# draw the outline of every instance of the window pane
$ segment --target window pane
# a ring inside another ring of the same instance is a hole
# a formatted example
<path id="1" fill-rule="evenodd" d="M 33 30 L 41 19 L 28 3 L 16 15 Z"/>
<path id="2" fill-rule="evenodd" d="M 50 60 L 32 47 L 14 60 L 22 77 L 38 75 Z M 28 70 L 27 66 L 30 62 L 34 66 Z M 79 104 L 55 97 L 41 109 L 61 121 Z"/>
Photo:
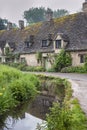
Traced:
<path id="1" fill-rule="evenodd" d="M 61 40 L 56 40 L 56 44 L 55 47 L 60 49 L 61 47 Z"/>
<path id="2" fill-rule="evenodd" d="M 47 44 L 47 40 L 42 40 L 42 47 L 47 47 L 48 45 Z"/>
<path id="3" fill-rule="evenodd" d="M 81 55 L 80 58 L 80 63 L 84 63 L 84 55 Z"/>

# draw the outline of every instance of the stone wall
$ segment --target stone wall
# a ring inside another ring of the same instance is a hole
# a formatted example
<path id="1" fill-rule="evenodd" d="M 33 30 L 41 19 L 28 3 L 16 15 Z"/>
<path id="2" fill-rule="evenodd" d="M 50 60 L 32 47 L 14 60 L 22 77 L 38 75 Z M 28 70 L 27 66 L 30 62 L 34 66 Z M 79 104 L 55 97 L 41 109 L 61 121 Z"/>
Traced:
<path id="1" fill-rule="evenodd" d="M 32 66 L 38 66 L 39 65 L 36 58 L 36 54 L 24 54 L 20 56 L 20 59 L 25 58 L 25 59 L 27 63 L 27 65 Z"/>
<path id="2" fill-rule="evenodd" d="M 87 51 L 78 51 L 76 52 L 71 52 L 72 62 L 72 66 L 76 66 L 83 65 L 85 63 L 80 63 L 80 55 L 87 55 Z"/>
<path id="3" fill-rule="evenodd" d="M 20 57 L 20 61 L 22 61 L 22 59 L 26 59 L 25 60 L 28 66 L 40 66 L 41 64 L 41 63 L 38 63 L 36 56 L 36 54 L 32 53 L 34 54 L 22 54 Z M 50 67 L 51 69 L 51 65 L 52 66 L 48 57 L 48 53 L 43 53 L 43 55 L 41 56 L 43 56 L 42 60 L 42 66 L 45 67 L 45 68 L 47 71 Z M 50 52 L 50 54 L 51 54 L 51 53 Z"/>

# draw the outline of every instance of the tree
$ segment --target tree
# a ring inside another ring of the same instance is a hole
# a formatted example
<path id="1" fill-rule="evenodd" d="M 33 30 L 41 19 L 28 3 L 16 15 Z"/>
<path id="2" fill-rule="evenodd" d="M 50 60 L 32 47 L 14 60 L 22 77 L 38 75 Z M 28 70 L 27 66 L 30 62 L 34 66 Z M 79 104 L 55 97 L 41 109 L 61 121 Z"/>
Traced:
<path id="1" fill-rule="evenodd" d="M 66 52 L 64 51 L 66 50 L 61 50 L 61 51 L 57 56 L 55 60 L 54 68 L 56 71 L 60 71 L 62 68 L 70 66 L 72 63 L 72 59 L 70 54 Z"/>
<path id="2" fill-rule="evenodd" d="M 63 9 L 58 9 L 54 11 L 53 14 L 54 18 L 56 18 L 64 16 L 69 14 L 69 12 L 67 10 Z"/>
<path id="3" fill-rule="evenodd" d="M 24 11 L 24 17 L 27 21 L 27 23 L 35 23 L 40 21 L 44 21 L 45 17 L 44 16 L 45 12 L 45 8 L 44 7 L 34 8 L 33 7 L 31 8 L 27 11 Z"/>
<path id="4" fill-rule="evenodd" d="M 5 28 L 4 20 L 0 18 L 0 30 L 6 29 Z"/>
<path id="5" fill-rule="evenodd" d="M 45 9 L 44 7 L 38 7 L 40 8 L 37 7 L 35 8 L 31 7 L 33 8 L 28 9 L 30 10 L 24 11 L 24 15 L 23 16 L 25 20 L 26 18 L 27 23 L 32 24 L 30 23 L 35 23 L 41 21 L 45 21 L 46 17 L 45 16 L 46 12 L 49 10 L 53 12 L 53 17 L 56 18 L 67 15 L 68 14 L 70 13 L 68 11 L 64 9 L 60 9 L 53 11 L 53 10 L 49 8 Z"/>

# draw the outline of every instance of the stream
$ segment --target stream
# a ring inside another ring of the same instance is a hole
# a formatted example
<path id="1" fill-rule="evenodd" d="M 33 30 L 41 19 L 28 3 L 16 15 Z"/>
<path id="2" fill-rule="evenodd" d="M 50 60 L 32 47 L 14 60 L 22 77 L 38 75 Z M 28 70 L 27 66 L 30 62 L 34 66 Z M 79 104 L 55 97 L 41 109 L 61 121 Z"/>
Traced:
<path id="1" fill-rule="evenodd" d="M 37 126 L 39 129 L 40 125 L 38 124 L 42 124 L 43 125 L 45 121 L 46 117 L 46 113 L 49 113 L 49 107 L 53 106 L 52 105 L 52 102 L 55 100 L 54 97 L 47 97 L 42 95 L 38 95 L 40 96 L 37 96 L 35 100 L 30 103 L 27 102 L 20 106 L 16 108 L 12 111 L 9 112 L 4 119 L 0 119 L 0 130 L 36 130 Z M 2 120 L 2 124 L 1 122 Z"/>

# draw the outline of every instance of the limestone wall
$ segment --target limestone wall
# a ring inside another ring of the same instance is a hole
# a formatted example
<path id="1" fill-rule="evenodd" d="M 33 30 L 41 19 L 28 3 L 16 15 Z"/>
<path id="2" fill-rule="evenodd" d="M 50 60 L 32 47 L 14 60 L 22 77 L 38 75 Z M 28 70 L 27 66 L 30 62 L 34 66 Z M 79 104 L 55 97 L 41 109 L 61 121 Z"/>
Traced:
<path id="1" fill-rule="evenodd" d="M 27 65 L 32 66 L 38 66 L 39 65 L 36 58 L 36 54 L 24 54 L 20 56 L 20 60 L 21 58 L 25 58 L 25 59 L 27 63 Z"/>
<path id="2" fill-rule="evenodd" d="M 87 53 L 87 51 L 79 51 L 81 52 L 78 51 L 76 52 L 71 52 L 72 60 L 72 66 L 84 65 L 83 64 L 85 63 L 80 63 L 80 56 L 82 55 L 86 55 Z"/>

